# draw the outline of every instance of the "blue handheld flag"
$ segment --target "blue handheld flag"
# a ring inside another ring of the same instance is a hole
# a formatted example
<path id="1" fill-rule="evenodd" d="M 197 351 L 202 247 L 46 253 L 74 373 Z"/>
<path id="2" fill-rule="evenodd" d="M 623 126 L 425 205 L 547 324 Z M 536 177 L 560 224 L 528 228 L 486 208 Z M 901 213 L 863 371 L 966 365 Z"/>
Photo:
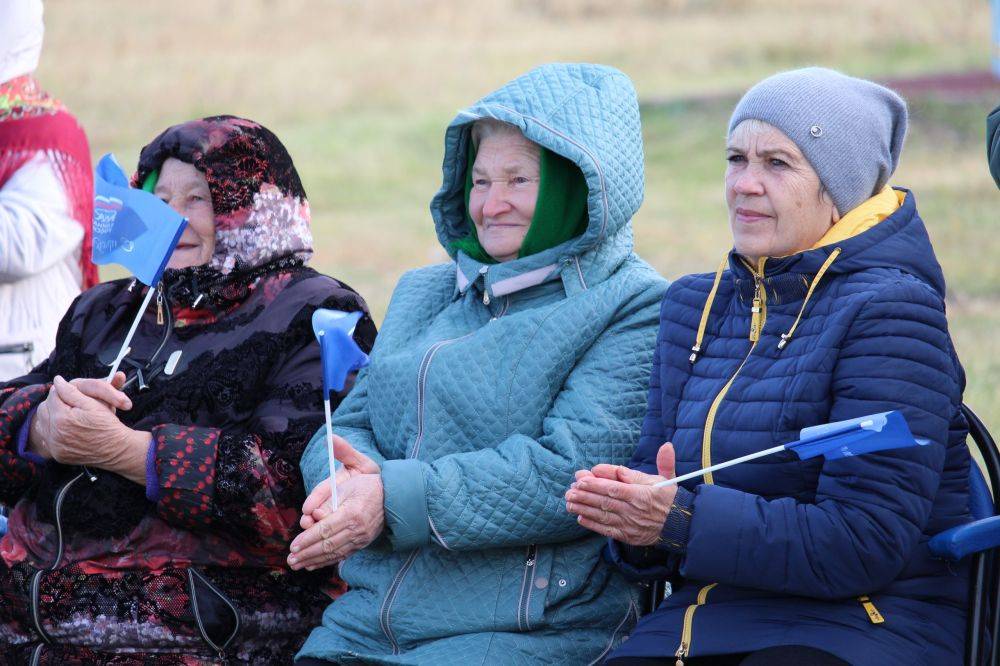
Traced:
<path id="1" fill-rule="evenodd" d="M 319 309 L 314 312 L 312 319 L 313 329 L 321 348 L 324 390 L 324 399 L 328 398 L 331 391 L 338 392 L 344 389 L 348 375 L 366 366 L 369 361 L 368 357 L 357 345 L 352 337 L 356 324 L 364 314 L 360 312 L 346 312 L 328 309 Z"/>
<path id="2" fill-rule="evenodd" d="M 158 282 L 188 221 L 151 193 L 129 187 L 127 177 L 110 152 L 102 157 L 95 170 L 95 201 L 93 223 L 93 244 L 92 259 L 95 264 L 117 263 L 127 269 L 144 284 L 152 286 Z"/>
<path id="3" fill-rule="evenodd" d="M 930 440 L 914 437 L 902 413 L 896 410 L 843 421 L 803 428 L 798 441 L 766 449 L 654 484 L 657 487 L 675 484 L 679 482 L 785 450 L 793 450 L 802 460 L 822 455 L 828 459 L 836 459 L 884 450 L 929 444 Z"/>
<path id="4" fill-rule="evenodd" d="M 328 309 L 317 309 L 312 316 L 313 329 L 321 348 L 323 379 L 323 395 L 326 424 L 326 434 L 330 475 L 329 482 L 331 494 L 330 502 L 332 511 L 338 507 L 336 479 L 336 460 L 334 450 L 331 416 L 330 391 L 343 391 L 349 374 L 366 366 L 369 362 L 368 356 L 361 350 L 353 339 L 354 329 L 364 313 L 358 312 L 346 312 Z"/>
<path id="5" fill-rule="evenodd" d="M 891 411 L 849 420 L 805 428 L 800 431 L 800 439 L 784 447 L 796 453 L 800 458 L 805 459 L 821 455 L 828 459 L 835 459 L 884 450 L 929 444 L 929 440 L 914 437 L 902 413 L 898 411 Z"/>

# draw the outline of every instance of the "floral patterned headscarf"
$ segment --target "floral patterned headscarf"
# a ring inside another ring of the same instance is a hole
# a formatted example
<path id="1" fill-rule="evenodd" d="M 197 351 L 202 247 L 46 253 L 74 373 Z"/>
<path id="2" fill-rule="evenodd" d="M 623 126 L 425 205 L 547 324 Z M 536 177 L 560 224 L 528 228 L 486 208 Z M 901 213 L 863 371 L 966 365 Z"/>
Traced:
<path id="1" fill-rule="evenodd" d="M 135 187 L 143 185 L 151 174 L 158 171 L 165 160 L 172 157 L 193 165 L 205 175 L 211 194 L 216 227 L 215 251 L 207 266 L 224 274 L 250 270 L 283 258 L 296 258 L 305 263 L 312 255 L 312 235 L 310 229 L 310 209 L 303 187 L 287 150 L 273 133 L 256 122 L 232 116 L 215 116 L 171 126 L 141 150 L 137 171 L 132 180 Z"/>

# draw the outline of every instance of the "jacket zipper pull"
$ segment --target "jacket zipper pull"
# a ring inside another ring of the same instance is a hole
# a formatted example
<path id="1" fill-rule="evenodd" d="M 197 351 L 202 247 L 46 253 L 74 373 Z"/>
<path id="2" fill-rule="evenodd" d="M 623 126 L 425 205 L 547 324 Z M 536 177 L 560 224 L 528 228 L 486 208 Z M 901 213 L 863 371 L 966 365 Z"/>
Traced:
<path id="1" fill-rule="evenodd" d="M 682 641 L 675 654 L 677 658 L 674 666 L 684 666 L 684 659 L 687 655 L 688 647 L 686 643 Z"/>
<path id="2" fill-rule="evenodd" d="M 758 342 L 760 334 L 762 306 L 763 304 L 760 294 L 759 283 L 752 302 L 751 313 L 751 322 L 749 334 L 749 340 L 752 342 Z"/>
<path id="3" fill-rule="evenodd" d="M 163 305 L 163 296 L 162 283 L 159 283 L 157 287 L 157 295 L 156 299 L 157 309 L 157 324 L 162 326 L 165 322 L 164 318 Z"/>
<path id="4" fill-rule="evenodd" d="M 486 280 L 486 276 L 488 271 L 488 266 L 482 266 L 478 272 L 483 276 L 483 297 L 482 301 L 484 305 L 489 305 L 491 301 Z"/>
<path id="5" fill-rule="evenodd" d="M 875 606 L 871 601 L 869 596 L 865 595 L 857 598 L 867 613 L 870 621 L 873 624 L 880 624 L 884 623 L 884 618 Z"/>
<path id="6" fill-rule="evenodd" d="M 758 342 L 760 337 L 763 321 L 763 308 L 765 296 L 763 281 L 765 274 L 764 269 L 767 258 L 762 256 L 758 261 L 756 269 L 750 267 L 754 277 L 755 285 L 755 292 L 751 310 L 751 323 L 749 335 L 749 340 L 754 343 Z"/>

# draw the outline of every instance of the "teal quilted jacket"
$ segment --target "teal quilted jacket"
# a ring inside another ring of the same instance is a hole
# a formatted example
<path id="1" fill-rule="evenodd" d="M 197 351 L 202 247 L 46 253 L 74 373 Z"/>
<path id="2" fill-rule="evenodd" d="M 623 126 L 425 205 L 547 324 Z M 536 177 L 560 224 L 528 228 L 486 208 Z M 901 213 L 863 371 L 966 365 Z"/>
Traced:
<path id="1" fill-rule="evenodd" d="M 334 416 L 334 430 L 381 465 L 385 496 L 386 529 L 382 538 L 342 563 L 341 573 L 351 589 L 329 607 L 299 654 L 345 663 L 443 664 L 548 663 L 584 664 L 599 660 L 623 639 L 637 617 L 636 591 L 600 559 L 604 540 L 583 530 L 565 510 L 563 496 L 576 470 L 601 462 L 626 463 L 638 440 L 664 281 L 633 253 L 630 220 L 643 198 L 643 156 L 636 94 L 628 78 L 613 68 L 590 65 L 546 65 L 525 74 L 458 114 L 445 135 L 444 183 L 430 206 L 443 245 L 465 234 L 463 187 L 471 122 L 489 116 L 517 125 L 528 138 L 576 162 L 584 172 L 589 188 L 589 227 L 583 235 L 542 253 L 500 264 L 483 265 L 460 253 L 452 263 L 407 272 L 397 286 L 367 368 Z M 307 447 L 301 466 L 309 490 L 329 476 L 323 431 Z"/>

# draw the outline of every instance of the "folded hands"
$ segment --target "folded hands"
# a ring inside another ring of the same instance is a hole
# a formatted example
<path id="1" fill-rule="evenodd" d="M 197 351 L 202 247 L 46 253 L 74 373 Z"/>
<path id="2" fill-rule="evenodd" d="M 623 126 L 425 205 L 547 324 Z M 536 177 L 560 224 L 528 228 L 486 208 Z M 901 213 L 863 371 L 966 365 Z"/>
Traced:
<path id="1" fill-rule="evenodd" d="M 580 470 L 575 473 L 576 480 L 565 494 L 566 510 L 577 516 L 578 523 L 585 528 L 618 541 L 636 546 L 649 546 L 657 543 L 673 503 L 677 486 L 653 487 L 655 483 L 674 477 L 674 453 L 672 444 L 666 443 L 659 450 L 657 457 L 658 476 L 616 465 L 600 464 L 589 470 Z"/>

